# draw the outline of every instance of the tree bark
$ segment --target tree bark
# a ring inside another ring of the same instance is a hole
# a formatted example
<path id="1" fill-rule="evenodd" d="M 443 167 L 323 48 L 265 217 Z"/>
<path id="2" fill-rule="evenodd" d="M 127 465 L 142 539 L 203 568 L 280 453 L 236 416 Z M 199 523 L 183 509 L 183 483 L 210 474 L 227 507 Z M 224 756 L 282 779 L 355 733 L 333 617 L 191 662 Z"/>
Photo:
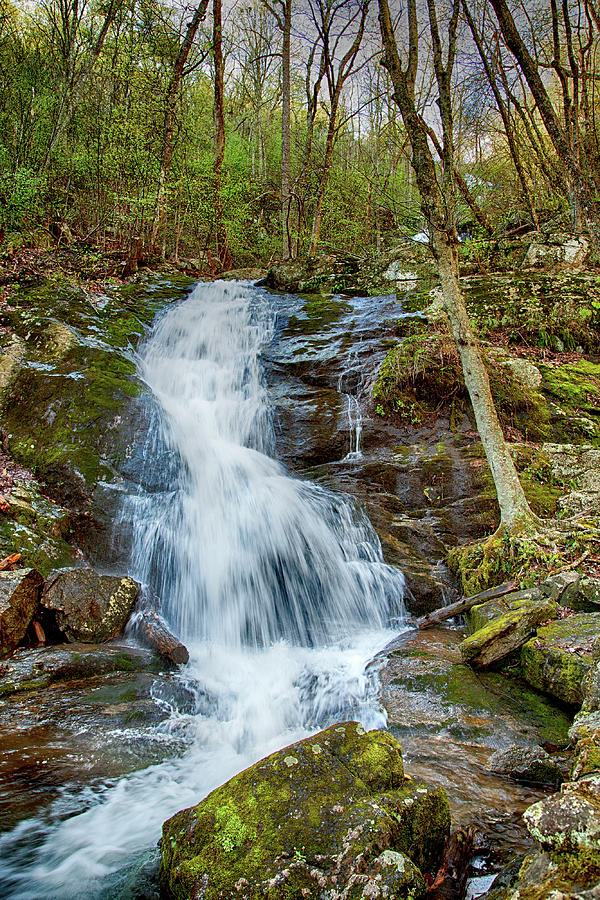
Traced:
<path id="1" fill-rule="evenodd" d="M 164 220 L 167 206 L 168 189 L 168 178 L 175 145 L 175 125 L 177 98 L 179 88 L 183 75 L 183 70 L 193 44 L 199 25 L 205 16 L 209 0 L 201 0 L 194 13 L 187 27 L 185 35 L 174 64 L 166 95 L 161 159 L 154 216 L 149 244 L 155 250 Z"/>
<path id="2" fill-rule="evenodd" d="M 432 247 L 438 265 L 444 306 L 461 361 L 465 383 L 471 402 L 477 426 L 495 484 L 501 516 L 501 525 L 516 533 L 535 519 L 526 499 L 500 426 L 490 388 L 488 375 L 469 321 L 459 281 L 458 240 L 452 207 L 452 125 L 450 95 L 450 77 L 455 49 L 450 45 L 446 66 L 441 59 L 441 48 L 433 0 L 428 0 L 440 108 L 443 119 L 443 181 L 445 192 L 440 186 L 433 157 L 429 147 L 427 129 L 416 109 L 415 96 L 415 80 L 418 67 L 418 29 L 416 0 L 408 0 L 409 32 L 409 56 L 406 70 L 402 69 L 387 0 L 379 0 L 379 18 L 384 49 L 384 65 L 390 73 L 394 91 L 393 96 L 400 110 L 412 149 L 412 161 L 425 217 L 429 224 Z"/>

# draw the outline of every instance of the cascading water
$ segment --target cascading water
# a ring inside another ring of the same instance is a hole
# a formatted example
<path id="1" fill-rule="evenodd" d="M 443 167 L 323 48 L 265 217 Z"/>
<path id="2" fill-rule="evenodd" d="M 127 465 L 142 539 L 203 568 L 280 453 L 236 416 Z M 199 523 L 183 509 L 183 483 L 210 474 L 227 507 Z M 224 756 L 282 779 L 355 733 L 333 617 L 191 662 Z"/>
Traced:
<path id="1" fill-rule="evenodd" d="M 346 460 L 360 459 L 362 455 L 361 441 L 363 421 L 360 403 L 357 395 L 365 382 L 357 349 L 354 347 L 338 379 L 338 390 L 346 399 L 346 411 L 350 441 L 349 450 L 345 457 Z M 351 393 L 349 383 L 352 380 L 356 381 L 355 393 Z"/>
<path id="2" fill-rule="evenodd" d="M 170 482 L 165 490 L 139 491 L 126 499 L 121 517 L 132 529 L 131 573 L 162 599 L 163 613 L 190 648 L 190 663 L 182 676 L 198 697 L 194 715 L 174 714 L 166 727 L 183 732 L 189 745 L 184 755 L 131 775 L 80 801 L 80 811 L 65 819 L 59 809 L 48 819 L 29 820 L 0 840 L 0 855 L 5 861 L 28 828 L 39 835 L 25 862 L 5 863 L 6 897 L 115 897 L 121 873 L 136 855 L 155 844 L 164 818 L 193 803 L 252 761 L 337 719 L 354 717 L 370 728 L 385 723 L 377 702 L 376 670 L 368 664 L 397 630 L 402 617 L 403 574 L 383 564 L 379 543 L 366 517 L 346 500 L 313 483 L 293 478 L 270 455 L 274 445 L 272 412 L 261 368 L 261 352 L 273 341 L 277 325 L 269 296 L 247 285 L 221 282 L 197 287 L 189 298 L 162 315 L 141 354 L 139 370 L 155 398 L 158 413 L 147 439 L 147 465 L 163 465 Z"/>

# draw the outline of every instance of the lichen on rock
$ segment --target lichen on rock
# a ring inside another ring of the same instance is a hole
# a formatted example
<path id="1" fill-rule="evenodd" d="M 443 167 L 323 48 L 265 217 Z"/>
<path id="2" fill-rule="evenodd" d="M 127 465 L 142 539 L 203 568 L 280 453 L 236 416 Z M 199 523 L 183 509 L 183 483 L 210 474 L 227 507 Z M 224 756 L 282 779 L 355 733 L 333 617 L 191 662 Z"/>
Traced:
<path id="1" fill-rule="evenodd" d="M 166 897 L 187 900 L 201 892 L 205 900 L 224 900 L 231 897 L 300 899 L 323 894 L 337 900 L 368 897 L 417 898 L 424 894 L 423 873 L 436 870 L 450 825 L 448 801 L 442 788 L 433 789 L 404 775 L 400 745 L 390 734 L 382 731 L 367 732 L 355 722 L 336 725 L 265 758 L 214 791 L 196 807 L 179 812 L 163 825 L 161 885 Z"/>

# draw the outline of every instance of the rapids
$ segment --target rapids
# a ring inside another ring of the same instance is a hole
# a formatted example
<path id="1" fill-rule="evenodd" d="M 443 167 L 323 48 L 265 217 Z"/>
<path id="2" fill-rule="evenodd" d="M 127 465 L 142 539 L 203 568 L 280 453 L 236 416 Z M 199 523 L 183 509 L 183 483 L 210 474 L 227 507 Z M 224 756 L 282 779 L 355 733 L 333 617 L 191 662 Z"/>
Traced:
<path id="1" fill-rule="evenodd" d="M 193 803 L 253 761 L 338 719 L 357 718 L 368 728 L 386 724 L 378 699 L 377 654 L 402 627 L 404 579 L 400 571 L 384 564 L 379 541 L 365 514 L 349 500 L 318 484 L 292 477 L 274 456 L 276 443 L 273 410 L 264 376 L 264 357 L 277 334 L 277 308 L 267 293 L 241 282 L 198 285 L 187 299 L 161 313 L 138 357 L 138 372 L 147 385 L 152 409 L 142 451 L 148 469 L 160 467 L 160 489 L 124 493 L 117 529 L 130 535 L 130 574 L 161 599 L 163 613 L 190 649 L 190 662 L 180 676 L 195 697 L 195 709 L 187 715 L 175 709 L 161 729 L 184 734 L 187 748 L 182 755 L 87 790 L 62 795 L 46 810 L 0 837 L 0 881 L 3 898 L 73 898 L 118 897 L 133 863 L 156 845 L 164 818 Z M 360 454 L 360 422 L 355 398 L 346 395 L 353 438 L 349 457 Z"/>

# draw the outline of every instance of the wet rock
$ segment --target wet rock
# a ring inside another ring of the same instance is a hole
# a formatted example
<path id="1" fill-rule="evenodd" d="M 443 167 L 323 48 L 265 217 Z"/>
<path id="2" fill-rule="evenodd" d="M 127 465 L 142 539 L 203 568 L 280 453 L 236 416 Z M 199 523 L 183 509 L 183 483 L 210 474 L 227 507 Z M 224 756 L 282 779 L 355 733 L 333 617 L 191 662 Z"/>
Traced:
<path id="1" fill-rule="evenodd" d="M 124 644 L 96 645 L 74 643 L 28 650 L 18 650 L 3 666 L 2 677 L 0 681 L 0 696 L 4 697 L 14 693 L 41 689 L 60 681 L 83 680 L 120 672 L 158 672 L 164 664 L 152 651 Z"/>
<path id="2" fill-rule="evenodd" d="M 461 637 L 458 632 L 442 627 L 420 630 L 400 636 L 380 674 L 381 684 L 380 699 L 387 712 L 388 725 L 403 745 L 409 746 L 419 733 L 429 753 L 429 741 L 435 734 L 444 744 L 444 755 L 450 767 L 456 767 L 465 755 L 463 741 L 469 741 L 464 779 L 467 790 L 471 791 L 468 781 L 468 766 L 474 766 L 473 746 L 479 743 L 484 749 L 481 768 L 487 771 L 487 760 L 491 752 L 501 746 L 513 746 L 518 742 L 535 746 L 543 741 L 564 747 L 568 742 L 569 717 L 547 698 L 520 682 L 501 672 L 476 673 L 462 662 L 458 647 Z M 462 787 L 456 783 L 449 791 L 451 802 Z"/>
<path id="3" fill-rule="evenodd" d="M 495 773 L 508 776 L 518 781 L 554 785 L 560 785 L 564 779 L 562 769 L 547 752 L 538 746 L 533 747 L 513 746 L 493 753 L 488 762 L 488 769 Z"/>
<path id="4" fill-rule="evenodd" d="M 581 705 L 583 698 L 583 680 L 592 667 L 594 645 L 600 637 L 600 613 L 579 613 L 573 616 L 558 620 L 538 629 L 537 634 L 523 646 L 521 653 L 524 677 L 533 687 L 550 694 L 565 703 L 572 705 Z"/>
<path id="5" fill-rule="evenodd" d="M 0 658 L 4 658 L 10 655 L 23 639 L 38 607 L 40 592 L 43 582 L 42 576 L 34 569 L 20 569 L 10 572 L 0 572 Z"/>
<path id="6" fill-rule="evenodd" d="M 55 612 L 58 626 L 70 641 L 80 641 L 86 643 L 100 643 L 115 638 L 123 629 L 138 594 L 138 585 L 133 579 L 99 574 L 90 568 L 58 570 L 51 575 L 45 583 L 41 604 L 47 609 Z"/>
<path id="7" fill-rule="evenodd" d="M 533 601 L 518 600 L 518 605 L 492 620 L 464 640 L 460 647 L 463 660 L 476 668 L 486 668 L 501 661 L 524 645 L 540 623 L 554 617 L 557 611 L 557 605 L 551 600 Z"/>
<path id="8" fill-rule="evenodd" d="M 240 895 L 246 898 L 283 897 L 300 900 L 306 896 L 337 895 L 351 897 L 420 897 L 425 893 L 422 873 L 435 871 L 449 830 L 450 818 L 445 793 L 404 776 L 400 746 L 387 732 L 366 732 L 356 723 L 344 723 L 283 749 L 250 767 L 213 792 L 197 806 L 180 812 L 163 824 L 161 885 L 166 898 L 192 898 L 200 893 L 208 900 Z"/>

